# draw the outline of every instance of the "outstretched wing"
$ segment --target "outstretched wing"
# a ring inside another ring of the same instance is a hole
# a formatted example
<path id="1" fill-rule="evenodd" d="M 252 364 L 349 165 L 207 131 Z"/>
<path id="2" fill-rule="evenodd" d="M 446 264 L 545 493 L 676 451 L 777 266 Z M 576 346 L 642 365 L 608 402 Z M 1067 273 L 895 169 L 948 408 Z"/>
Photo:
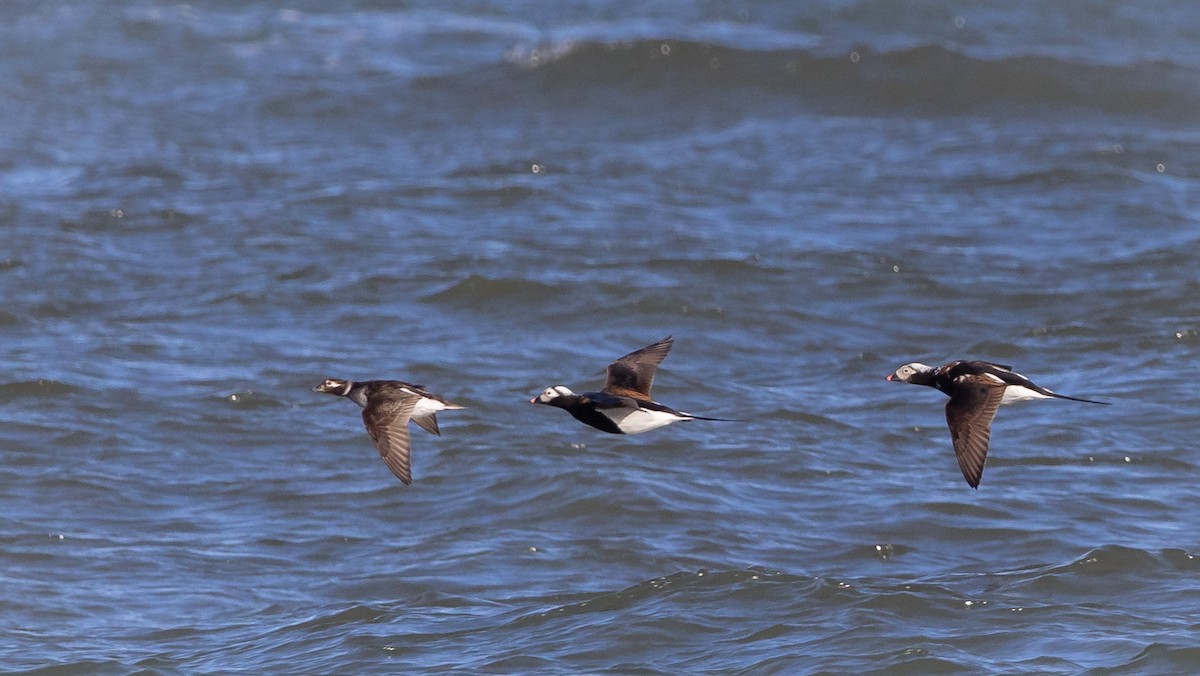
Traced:
<path id="1" fill-rule="evenodd" d="M 653 379 L 659 365 L 667 355 L 673 343 L 673 338 L 669 336 L 660 341 L 624 356 L 610 364 L 607 369 L 607 377 L 603 392 L 619 396 L 628 396 L 640 399 L 649 399 Z"/>
<path id="2" fill-rule="evenodd" d="M 412 484 L 410 453 L 410 437 L 408 423 L 419 397 L 414 396 L 400 399 L 394 399 L 367 406 L 362 413 L 365 426 L 384 462 L 396 477 L 407 485 Z"/>
<path id="3" fill-rule="evenodd" d="M 960 382 L 956 384 L 955 393 L 946 405 L 946 416 L 959 466 L 968 484 L 973 488 L 977 488 L 981 480 L 990 441 L 990 427 L 1002 400 L 1005 386 L 983 376 L 962 376 Z"/>

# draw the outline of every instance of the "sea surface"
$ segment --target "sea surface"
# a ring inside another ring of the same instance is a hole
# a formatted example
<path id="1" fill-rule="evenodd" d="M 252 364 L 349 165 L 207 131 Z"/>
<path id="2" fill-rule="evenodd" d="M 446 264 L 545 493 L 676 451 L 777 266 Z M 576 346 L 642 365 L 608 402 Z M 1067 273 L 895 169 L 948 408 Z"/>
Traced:
<path id="1" fill-rule="evenodd" d="M 1186 674 L 1200 671 L 1200 4 L 1193 2 L 695 2 L 211 2 L 7 0 L 0 12 L 0 671 L 50 674 L 369 673 L 753 673 Z M 956 465 L 938 391 L 884 381 L 900 364 L 965 358 L 1010 364 L 1045 387 L 1112 406 L 1056 400 L 1006 406 L 996 418 L 983 485 L 970 490 Z M 689 422 L 630 437 L 603 434 L 528 399 L 549 385 L 596 389 L 610 360 L 670 334 L 677 339 L 655 382 L 654 397 L 675 408 L 744 422 Z M 379 460 L 353 403 L 309 391 L 325 377 L 408 379 L 468 408 L 442 413 L 440 438 L 413 428 L 414 485 L 402 486 Z"/>

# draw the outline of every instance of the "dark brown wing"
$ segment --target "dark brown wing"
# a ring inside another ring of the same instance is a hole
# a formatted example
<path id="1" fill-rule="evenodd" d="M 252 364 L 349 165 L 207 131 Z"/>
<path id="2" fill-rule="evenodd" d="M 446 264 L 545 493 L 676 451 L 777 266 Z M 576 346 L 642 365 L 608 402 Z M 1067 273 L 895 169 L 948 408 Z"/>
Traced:
<path id="1" fill-rule="evenodd" d="M 978 488 L 986 460 L 990 437 L 990 427 L 1003 397 L 1005 386 L 983 377 L 964 376 L 956 385 L 954 394 L 946 405 L 946 416 L 959 466 L 968 484 L 973 488 Z"/>
<path id="2" fill-rule="evenodd" d="M 432 434 L 440 436 L 440 430 L 434 413 L 429 414 L 421 417 L 411 418 L 411 421 L 423 429 Z"/>
<path id="3" fill-rule="evenodd" d="M 390 399 L 369 405 L 364 408 L 362 415 L 367 430 L 373 440 L 382 459 L 395 476 L 407 485 L 412 483 L 410 455 L 410 438 L 408 423 L 412 412 L 419 398 L 414 396 L 398 399 Z"/>
<path id="4" fill-rule="evenodd" d="M 607 377 L 603 392 L 619 396 L 629 396 L 640 399 L 649 399 L 653 378 L 659 365 L 667 355 L 673 343 L 673 338 L 669 336 L 660 341 L 624 356 L 610 364 L 607 369 Z"/>

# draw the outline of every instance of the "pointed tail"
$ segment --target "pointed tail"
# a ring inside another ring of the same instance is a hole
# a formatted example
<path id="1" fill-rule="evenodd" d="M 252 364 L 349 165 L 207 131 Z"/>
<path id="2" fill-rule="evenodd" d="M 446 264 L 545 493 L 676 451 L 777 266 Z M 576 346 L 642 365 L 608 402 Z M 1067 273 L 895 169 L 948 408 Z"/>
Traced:
<path id="1" fill-rule="evenodd" d="M 1069 400 L 1086 403 L 1104 405 L 1111 405 L 1111 402 L 1106 402 L 1074 397 L 1055 393 L 1051 393 L 1054 398 L 1057 398 Z"/>
<path id="2" fill-rule="evenodd" d="M 693 414 L 688 413 L 684 415 L 690 420 L 715 421 L 720 422 L 748 422 L 744 419 L 729 419 L 713 417 L 698 416 Z"/>

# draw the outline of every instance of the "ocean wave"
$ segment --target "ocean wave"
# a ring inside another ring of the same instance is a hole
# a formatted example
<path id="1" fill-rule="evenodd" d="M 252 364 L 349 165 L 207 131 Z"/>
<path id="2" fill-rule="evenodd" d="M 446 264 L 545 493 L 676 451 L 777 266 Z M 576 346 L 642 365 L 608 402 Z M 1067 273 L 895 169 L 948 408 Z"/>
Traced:
<path id="1" fill-rule="evenodd" d="M 1116 673 L 1194 673 L 1200 665 L 1200 648 L 1189 645 L 1171 644 L 1156 642 L 1149 645 L 1128 662 L 1115 668 Z"/>
<path id="2" fill-rule="evenodd" d="M 759 567 L 751 567 L 744 569 L 709 571 L 702 570 L 677 572 L 636 583 L 618 590 L 602 591 L 584 595 L 567 603 L 544 606 L 514 618 L 509 625 L 512 629 L 543 625 L 550 618 L 617 612 L 679 595 L 727 593 L 752 585 L 771 583 L 789 585 L 800 584 L 811 591 L 822 587 L 825 583 L 810 577 L 804 577 Z"/>
<path id="3" fill-rule="evenodd" d="M 941 44 L 918 45 L 887 51 L 874 51 L 867 47 L 831 54 L 809 48 L 749 49 L 708 41 L 643 38 L 625 41 L 571 41 L 515 48 L 505 57 L 510 75 L 501 79 L 508 85 L 530 80 L 546 90 L 573 90 L 618 85 L 626 92 L 669 92 L 675 96 L 688 93 L 707 100 L 733 96 L 742 101 L 747 87 L 805 105 L 852 107 L 865 113 L 899 109 L 917 112 L 968 113 L 1003 107 L 1008 113 L 1034 109 L 1080 109 L 1117 114 L 1140 114 L 1189 119 L 1200 104 L 1200 92 L 1192 85 L 1198 74 L 1183 65 L 1160 60 L 1147 60 L 1124 64 L 1092 63 L 1046 54 L 1019 54 L 985 59 Z"/>
<path id="4" fill-rule="evenodd" d="M 519 302 L 528 303 L 534 300 L 545 302 L 552 301 L 567 292 L 561 287 L 536 281 L 512 278 L 504 279 L 492 279 L 473 274 L 466 277 L 426 296 L 425 301 L 468 307 L 511 307 L 512 303 Z"/>
<path id="5" fill-rule="evenodd" d="M 14 381 L 0 384 L 0 404 L 26 397 L 59 398 L 74 393 L 84 391 L 80 387 L 52 379 L 39 378 L 32 380 Z"/>
<path id="6" fill-rule="evenodd" d="M 1170 567 L 1160 555 L 1143 549 L 1117 545 L 1108 545 L 1091 550 L 1075 560 L 1047 571 L 1045 575 L 1090 576 L 1133 573 L 1140 574 L 1163 572 Z"/>

